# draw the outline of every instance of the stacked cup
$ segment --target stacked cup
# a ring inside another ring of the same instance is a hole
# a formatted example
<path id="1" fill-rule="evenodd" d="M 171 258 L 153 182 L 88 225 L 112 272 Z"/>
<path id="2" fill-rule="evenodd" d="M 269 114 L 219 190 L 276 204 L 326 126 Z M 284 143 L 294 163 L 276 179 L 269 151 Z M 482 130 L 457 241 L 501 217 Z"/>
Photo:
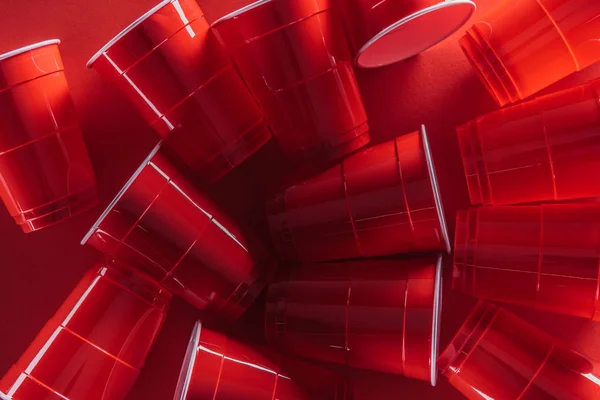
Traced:
<path id="1" fill-rule="evenodd" d="M 95 177 L 78 123 L 75 109 L 71 99 L 58 46 L 60 40 L 49 40 L 15 50 L 0 56 L 0 196 L 14 220 L 26 233 L 42 229 L 95 206 L 97 202 Z"/>

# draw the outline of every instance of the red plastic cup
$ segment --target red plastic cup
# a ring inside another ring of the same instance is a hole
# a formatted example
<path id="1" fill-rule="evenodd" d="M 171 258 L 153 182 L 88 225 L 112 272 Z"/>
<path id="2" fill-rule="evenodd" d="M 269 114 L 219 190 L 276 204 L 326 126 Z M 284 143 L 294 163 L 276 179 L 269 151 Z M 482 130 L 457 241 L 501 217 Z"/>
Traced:
<path id="1" fill-rule="evenodd" d="M 126 266 L 101 264 L 88 272 L 52 318 L 43 328 L 21 357 L 0 381 L 0 397 L 18 400 L 38 399 L 53 400 L 80 400 L 123 399 L 133 385 L 149 351 L 164 321 L 171 296 L 148 278 L 132 271 Z"/>
<path id="2" fill-rule="evenodd" d="M 300 184 L 294 185 L 281 192 L 268 202 L 267 209 L 272 237 L 281 258 L 308 262 L 378 256 L 421 251 L 450 250 L 447 229 L 436 176 L 425 129 L 423 126 L 420 132 L 414 132 L 354 154 L 338 165 Z"/>
<path id="3" fill-rule="evenodd" d="M 71 99 L 58 46 L 61 40 L 55 39 L 26 46 L 0 55 L 0 195 L 10 214 L 26 234 L 44 228 L 89 209 L 97 204 L 95 177 L 78 123 L 75 109 Z"/>
<path id="4" fill-rule="evenodd" d="M 541 97 L 525 103 L 487 114 L 457 128 L 464 168 L 472 204 L 497 205 L 576 199 L 600 196 L 600 185 L 593 184 L 593 177 L 600 175 L 600 160 L 597 155 L 600 151 L 600 80 L 595 80 L 585 85 Z"/>
<path id="5" fill-rule="evenodd" d="M 441 311 L 442 257 L 409 260 L 367 260 L 345 263 L 319 264 L 305 266 L 291 272 L 288 277 L 270 285 L 268 290 L 265 326 L 267 341 L 281 351 L 291 355 L 309 359 L 341 364 L 353 367 L 398 374 L 429 381 L 435 386 L 437 377 L 436 359 L 438 354 L 439 320 Z"/>
<path id="6" fill-rule="evenodd" d="M 598 301 L 600 247 L 598 241 L 600 234 L 600 204 L 564 204 L 558 205 L 500 207 L 485 207 L 459 212 L 457 219 L 455 245 L 453 287 L 478 298 L 506 302 L 547 311 L 577 316 L 600 321 L 600 308 Z"/>
<path id="7" fill-rule="evenodd" d="M 470 0 L 348 0 L 340 1 L 341 9 L 344 14 L 351 44 L 355 52 L 355 66 L 370 68 L 388 65 L 414 56 L 441 42 L 465 24 L 474 12 L 476 7 L 475 3 Z"/>
<path id="8" fill-rule="evenodd" d="M 200 309 L 225 319 L 235 319 L 245 311 L 263 288 L 272 271 L 275 262 L 254 239 L 245 235 L 236 224 L 205 196 L 198 192 L 193 187 L 159 150 L 162 144 L 158 144 L 144 161 L 82 240 L 81 244 L 89 244 L 105 254 L 139 268 L 173 293 L 181 297 Z"/>
<path id="9" fill-rule="evenodd" d="M 352 66 L 352 61 L 341 22 L 331 8 L 330 0 L 308 0 L 298 1 L 276 0 L 259 0 L 216 21 L 213 26 L 219 38 L 231 55 L 245 81 L 264 112 L 284 153 L 294 162 L 306 165 L 334 160 L 350 153 L 367 144 L 370 140 L 367 117 Z"/>
<path id="10" fill-rule="evenodd" d="M 195 326 L 190 340 L 173 400 L 202 400 L 206 399 L 221 400 L 350 400 L 354 399 L 353 389 L 349 384 L 324 368 L 311 365 L 288 357 L 282 356 L 268 349 L 253 347 L 231 339 L 222 334 L 203 328 L 199 321 Z"/>
<path id="11" fill-rule="evenodd" d="M 506 0 L 499 3 L 480 21 L 476 22 L 459 42 L 465 54 L 477 72 L 485 86 L 500 106 L 524 99 L 555 82 L 600 60 L 600 2 L 593 0 Z"/>
<path id="12" fill-rule="evenodd" d="M 582 356 L 557 344 L 555 340 L 542 331 L 511 313 L 494 305 L 481 301 L 474 309 L 438 361 L 442 372 L 449 380 L 451 384 L 469 399 L 500 399 L 504 400 L 533 399 L 596 399 L 600 390 L 600 377 L 593 374 L 593 364 Z"/>
<path id="13" fill-rule="evenodd" d="M 165 0 L 139 18 L 109 42 L 90 59 L 88 66 L 96 70 L 102 77 L 111 82 L 132 102 L 141 115 L 180 157 L 205 180 L 213 181 L 221 177 L 254 153 L 271 138 L 271 133 L 262 113 L 238 74 L 225 51 L 216 39 L 203 15 L 202 11 L 194 0 Z"/>

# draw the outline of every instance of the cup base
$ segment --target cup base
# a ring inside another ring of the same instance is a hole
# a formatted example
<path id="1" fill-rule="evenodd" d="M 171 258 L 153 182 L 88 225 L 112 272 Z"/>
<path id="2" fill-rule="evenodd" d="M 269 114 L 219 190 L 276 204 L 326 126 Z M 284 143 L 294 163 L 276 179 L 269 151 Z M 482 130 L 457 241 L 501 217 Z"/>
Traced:
<path id="1" fill-rule="evenodd" d="M 57 208 L 53 211 L 41 216 L 35 217 L 20 222 L 20 218 L 15 217 L 16 222 L 20 226 L 24 233 L 29 233 L 40 230 L 87 211 L 95 207 L 98 203 L 95 186 L 68 197 L 68 204 L 64 205 L 65 199 L 53 203 Z"/>
<path id="2" fill-rule="evenodd" d="M 480 80 L 496 102 L 500 106 L 519 101 L 521 98 L 515 85 L 499 58 L 495 54 L 492 48 L 488 45 L 483 36 L 475 27 L 468 30 L 465 35 L 459 40 L 459 44 L 462 50 L 476 72 Z"/>

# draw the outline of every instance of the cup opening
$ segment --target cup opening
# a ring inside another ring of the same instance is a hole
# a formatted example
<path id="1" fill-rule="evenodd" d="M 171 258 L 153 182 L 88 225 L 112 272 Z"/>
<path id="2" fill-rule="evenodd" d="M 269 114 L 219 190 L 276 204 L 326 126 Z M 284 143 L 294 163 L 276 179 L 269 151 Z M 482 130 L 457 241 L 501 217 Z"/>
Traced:
<path id="1" fill-rule="evenodd" d="M 185 400 L 186 398 L 192 375 L 200 339 L 202 325 L 201 321 L 197 321 L 194 326 L 182 365 L 175 392 L 173 399 L 176 400 Z"/>
<path id="2" fill-rule="evenodd" d="M 442 267 L 443 259 L 441 253 L 437 258 L 436 267 L 434 289 L 433 319 L 432 330 L 431 361 L 431 385 L 436 387 L 438 371 L 437 365 L 437 361 L 439 357 L 439 344 L 441 323 L 442 301 L 442 290 L 443 284 Z"/>
<path id="3" fill-rule="evenodd" d="M 102 222 L 133 183 L 156 154 L 162 146 L 163 142 L 162 139 L 152 150 L 128 180 L 108 206 L 103 212 L 97 220 L 83 238 L 80 243 L 81 245 L 85 245 L 89 239 L 94 233 Z"/>
<path id="4" fill-rule="evenodd" d="M 471 0 L 444 0 L 444 1 L 416 12 L 405 17 L 385 28 L 378 33 L 359 49 L 355 57 L 354 64 L 359 67 L 364 68 L 374 68 L 389 65 L 407 59 L 416 55 L 411 53 L 400 54 L 392 60 L 386 62 L 376 63 L 371 63 L 364 61 L 364 57 L 370 48 L 377 42 L 394 31 L 400 29 L 408 23 L 432 12 L 443 11 L 448 7 L 463 6 L 469 7 L 468 11 L 463 19 L 462 19 L 449 31 L 444 30 L 439 32 L 439 36 L 433 44 L 423 44 L 421 52 L 443 41 L 463 26 L 470 18 L 476 10 L 476 4 Z M 413 36 L 412 40 L 416 40 Z"/>
<path id="5" fill-rule="evenodd" d="M 0 61 L 4 60 L 29 51 L 39 48 L 47 46 L 56 44 L 57 45 L 61 43 L 60 39 L 51 39 L 24 46 L 17 49 L 12 50 L 3 54 L 0 54 Z"/>
<path id="6" fill-rule="evenodd" d="M 138 18 L 119 33 L 108 42 L 90 58 L 86 64 L 86 68 L 91 68 L 93 64 L 96 60 L 119 40 L 128 33 L 136 27 L 158 11 L 165 6 L 178 0 L 163 0 L 158 4 L 144 14 Z"/>
<path id="7" fill-rule="evenodd" d="M 236 10 L 220 18 L 213 22 L 212 27 L 216 27 L 219 24 L 228 20 L 236 17 L 251 10 L 260 6 L 267 3 L 271 2 L 273 0 L 257 0 L 257 1 Z"/>
<path id="8" fill-rule="evenodd" d="M 451 254 L 452 251 L 448 232 L 447 223 L 443 206 L 440 189 L 439 188 L 438 181 L 428 139 L 425 125 L 421 125 L 421 133 L 424 151 L 427 163 L 434 199 L 440 225 L 441 233 L 447 253 Z"/>

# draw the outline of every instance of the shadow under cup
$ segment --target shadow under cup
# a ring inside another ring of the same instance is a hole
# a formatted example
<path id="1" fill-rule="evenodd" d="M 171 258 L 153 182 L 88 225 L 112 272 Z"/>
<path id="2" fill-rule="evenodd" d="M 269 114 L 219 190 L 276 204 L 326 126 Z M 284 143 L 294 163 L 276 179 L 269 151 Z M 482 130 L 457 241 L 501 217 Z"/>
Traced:
<path id="1" fill-rule="evenodd" d="M 88 243 L 105 254 L 139 268 L 173 293 L 181 297 L 199 309 L 225 320 L 233 320 L 240 316 L 257 297 L 275 267 L 275 262 L 258 241 L 244 232 L 209 199 L 195 189 L 192 185 L 162 152 L 160 142 L 144 161 L 82 240 L 82 244 Z"/>
<path id="2" fill-rule="evenodd" d="M 138 377 L 147 355 L 166 317 L 166 312 L 172 296 L 148 278 L 133 272 L 127 266 L 102 264 L 87 272 L 57 312 L 43 328 L 20 358 L 0 381 L 0 397 L 14 399 L 81 400 L 124 399 Z"/>
<path id="3" fill-rule="evenodd" d="M 263 111 L 281 148 L 291 162 L 308 169 L 312 164 L 324 164 L 344 156 L 366 145 L 370 140 L 367 117 L 354 72 L 342 24 L 332 9 L 331 0 L 307 0 L 303 1 L 259 0 L 220 19 L 212 25 L 218 37 L 230 54 L 251 92 Z"/>
<path id="4" fill-rule="evenodd" d="M 91 208 L 97 204 L 95 177 L 78 123 L 76 112 L 71 99 L 58 46 L 60 40 L 51 40 L 21 48 L 0 56 L 0 182 L 0 195 L 11 216 L 24 232 L 32 232 L 46 227 Z"/>
<path id="5" fill-rule="evenodd" d="M 211 30 L 201 10 L 194 0 L 168 0 L 162 2 L 142 16 L 109 42 L 88 62 L 88 66 L 97 71 L 103 78 L 112 83 L 128 98 L 147 123 L 153 128 L 190 168 L 206 181 L 212 182 L 220 178 L 253 154 L 271 138 L 271 133 L 262 113 L 233 66 L 231 61 Z"/>

